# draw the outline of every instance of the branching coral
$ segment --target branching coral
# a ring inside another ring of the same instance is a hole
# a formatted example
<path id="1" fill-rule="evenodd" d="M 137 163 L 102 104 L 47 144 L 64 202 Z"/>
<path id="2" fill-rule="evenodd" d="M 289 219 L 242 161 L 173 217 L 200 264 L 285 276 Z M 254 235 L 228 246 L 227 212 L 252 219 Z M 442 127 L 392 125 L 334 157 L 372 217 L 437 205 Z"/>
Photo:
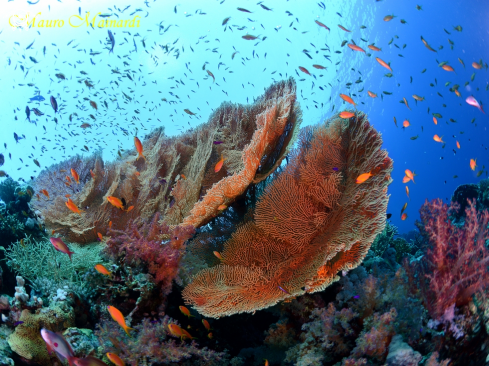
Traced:
<path id="1" fill-rule="evenodd" d="M 300 295 L 306 292 L 320 291 L 336 280 L 338 271 L 353 269 L 360 264 L 376 235 L 383 230 L 385 223 L 385 214 L 388 198 L 387 187 L 391 180 L 392 161 L 381 148 L 382 139 L 369 123 L 365 115 L 359 113 L 357 117 L 344 121 L 337 116 L 320 127 L 307 128 L 301 133 L 299 147 L 292 152 L 287 167 L 267 186 L 254 211 L 254 219 L 239 226 L 230 239 L 224 245 L 222 264 L 200 271 L 182 293 L 186 303 L 192 305 L 204 316 L 215 317 L 242 312 L 250 312 L 268 307 L 288 297 Z M 371 172 L 373 176 L 363 184 L 356 184 L 356 177 L 366 172 Z"/>
<path id="2" fill-rule="evenodd" d="M 41 240 L 37 241 L 28 236 L 22 242 L 18 241 L 12 244 L 5 252 L 8 266 L 13 270 L 30 281 L 40 278 L 47 278 L 58 284 L 63 283 L 75 283 L 81 281 L 80 274 L 102 261 L 99 255 L 103 248 L 103 244 L 93 243 L 89 245 L 81 246 L 77 244 L 68 244 L 70 250 L 74 252 L 71 261 L 66 254 L 56 251 L 51 243 L 47 240 Z"/>
<path id="3" fill-rule="evenodd" d="M 296 103 L 295 82 L 291 79 L 271 86 L 255 104 L 248 106 L 223 103 L 211 116 L 208 122 L 175 138 L 166 137 L 162 129 L 154 130 L 143 143 L 146 160 L 137 159 L 136 153 L 123 155 L 120 161 L 105 164 L 98 153 L 88 158 L 76 157 L 43 171 L 34 182 L 35 191 L 46 189 L 50 195 L 50 200 L 43 196 L 33 202 L 34 207 L 42 212 L 47 226 L 55 229 L 70 241 L 83 243 L 96 241 L 97 233 L 107 234 L 109 220 L 113 223 L 112 229 L 121 230 L 127 227 L 130 221 L 140 225 L 146 220 L 150 220 L 157 211 L 163 220 L 172 227 L 178 225 L 199 227 L 219 213 L 218 207 L 223 204 L 228 205 L 254 181 L 264 179 L 279 165 L 294 142 L 301 120 L 301 111 Z M 128 206 L 134 206 L 131 212 L 122 211 L 106 201 L 108 196 L 124 198 Z M 71 194 L 73 202 L 84 211 L 81 215 L 69 211 L 65 204 L 65 194 Z M 72 167 L 80 176 L 80 184 L 67 182 L 66 176 Z M 222 155 L 225 159 L 222 169 L 216 174 L 213 168 Z M 90 169 L 95 173 L 92 179 Z"/>

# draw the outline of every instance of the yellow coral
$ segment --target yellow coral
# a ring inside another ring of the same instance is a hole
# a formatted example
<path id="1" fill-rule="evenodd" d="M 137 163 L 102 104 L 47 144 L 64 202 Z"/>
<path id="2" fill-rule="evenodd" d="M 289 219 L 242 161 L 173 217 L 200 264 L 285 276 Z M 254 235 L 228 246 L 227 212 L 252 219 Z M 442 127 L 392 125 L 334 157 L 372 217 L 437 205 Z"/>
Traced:
<path id="1" fill-rule="evenodd" d="M 41 327 L 56 332 L 61 331 L 69 327 L 74 326 L 74 310 L 66 306 L 66 308 L 60 304 L 56 304 L 48 308 L 44 308 L 37 311 L 33 314 L 27 309 L 23 310 L 19 320 L 24 322 L 17 326 L 14 333 L 9 336 L 8 343 L 13 351 L 23 358 L 46 366 L 53 365 L 53 360 L 47 351 L 46 345 L 40 334 Z"/>

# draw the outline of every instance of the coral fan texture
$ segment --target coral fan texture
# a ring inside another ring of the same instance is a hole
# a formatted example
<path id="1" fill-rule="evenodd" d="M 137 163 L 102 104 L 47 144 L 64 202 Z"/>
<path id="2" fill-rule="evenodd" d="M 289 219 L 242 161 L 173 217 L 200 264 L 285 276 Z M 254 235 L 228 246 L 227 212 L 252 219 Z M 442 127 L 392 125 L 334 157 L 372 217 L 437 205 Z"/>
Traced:
<path id="1" fill-rule="evenodd" d="M 385 225 L 385 214 L 388 200 L 387 187 L 391 180 L 392 161 L 381 148 L 382 140 L 379 134 L 370 124 L 363 113 L 345 121 L 336 116 L 322 125 L 303 129 L 299 137 L 299 147 L 292 152 L 286 168 L 267 186 L 254 211 L 253 219 L 239 226 L 232 236 L 224 245 L 222 264 L 200 271 L 183 292 L 184 299 L 202 314 L 209 317 L 217 317 L 243 312 L 251 312 L 271 306 L 282 300 L 305 293 L 319 292 L 338 279 L 337 272 L 357 267 L 365 256 L 375 236 L 383 230 Z M 373 176 L 362 184 L 356 184 L 356 177 L 369 171 Z"/>
<path id="2" fill-rule="evenodd" d="M 199 226 L 205 223 L 218 213 L 220 205 L 229 205 L 238 195 L 242 194 L 251 182 L 263 180 L 279 165 L 295 141 L 301 120 L 301 112 L 296 101 L 296 87 L 293 79 L 273 84 L 252 106 L 223 103 L 211 116 L 208 122 L 175 138 L 168 138 L 160 128 L 154 131 L 143 141 L 145 160 L 138 159 L 134 152 L 123 154 L 120 162 L 104 163 L 98 152 L 87 159 L 75 157 L 43 171 L 34 182 L 35 191 L 46 189 L 51 197 L 40 197 L 32 202 L 34 207 L 42 212 L 47 225 L 72 242 L 86 243 L 96 241 L 98 233 L 106 235 L 110 220 L 113 224 L 113 229 L 125 229 L 130 221 L 140 224 L 158 212 L 167 225 Z M 112 206 L 107 200 L 107 196 L 114 196 L 125 200 L 127 207 L 135 206 L 130 212 Z M 80 214 L 71 212 L 65 205 L 65 194 L 70 194 L 75 204 L 84 211 Z M 78 172 L 80 179 L 79 184 L 64 176 L 72 168 Z M 222 156 L 225 162 L 219 172 L 215 172 L 214 167 Z"/>

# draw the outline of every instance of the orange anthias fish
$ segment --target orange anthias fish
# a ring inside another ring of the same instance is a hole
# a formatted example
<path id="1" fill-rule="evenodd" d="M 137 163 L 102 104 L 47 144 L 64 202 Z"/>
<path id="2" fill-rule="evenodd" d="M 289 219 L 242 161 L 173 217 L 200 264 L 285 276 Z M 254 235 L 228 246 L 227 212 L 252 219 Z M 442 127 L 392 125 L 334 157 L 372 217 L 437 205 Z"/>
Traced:
<path id="1" fill-rule="evenodd" d="M 401 216 L 401 220 L 403 220 L 403 221 L 407 219 L 408 216 L 407 213 L 403 213 Z"/>
<path id="2" fill-rule="evenodd" d="M 472 64 L 473 68 L 480 70 L 482 68 L 482 64 L 476 63 L 478 62 L 473 62 Z"/>
<path id="3" fill-rule="evenodd" d="M 442 66 L 442 70 L 443 69 L 446 71 L 455 72 L 455 70 L 450 65 L 446 65 L 446 64 Z"/>
<path id="4" fill-rule="evenodd" d="M 408 199 L 410 199 L 409 193 L 409 189 L 408 186 L 405 186 L 405 188 Z"/>
<path id="5" fill-rule="evenodd" d="M 218 208 L 219 211 L 224 210 L 227 208 L 227 205 L 221 204 L 223 205 L 219 205 Z"/>
<path id="6" fill-rule="evenodd" d="M 68 198 L 68 201 L 66 202 L 65 203 L 68 208 L 73 212 L 76 213 L 80 214 L 84 211 L 81 211 L 71 199 L 72 198 Z"/>
<path id="7" fill-rule="evenodd" d="M 356 104 L 351 97 L 348 96 L 344 94 L 339 94 L 342 99 L 348 103 L 352 104 L 352 105 L 356 106 Z"/>
<path id="8" fill-rule="evenodd" d="M 454 91 L 457 96 L 460 97 L 461 97 L 461 93 L 456 89 Z"/>
<path id="9" fill-rule="evenodd" d="M 213 253 L 218 259 L 223 260 L 224 260 L 224 259 L 220 253 L 216 251 L 213 251 Z"/>
<path id="10" fill-rule="evenodd" d="M 459 142 L 457 141 L 456 140 L 456 145 L 459 150 L 461 147 Z"/>
<path id="11" fill-rule="evenodd" d="M 143 154 L 143 146 L 140 140 L 136 137 L 134 137 L 134 141 L 136 149 L 137 149 L 138 154 L 137 161 L 141 156 L 145 161 L 146 159 L 146 158 Z"/>
<path id="12" fill-rule="evenodd" d="M 405 128 L 410 126 L 410 122 L 408 120 L 404 120 L 403 123 L 403 127 Z"/>
<path id="13" fill-rule="evenodd" d="M 70 183 L 72 182 L 70 177 L 67 175 L 65 178 L 69 184 Z"/>
<path id="14" fill-rule="evenodd" d="M 265 360 L 264 358 L 265 362 L 264 366 L 269 366 L 269 362 L 266 358 Z"/>
<path id="15" fill-rule="evenodd" d="M 348 47 L 353 50 L 355 51 L 364 52 L 365 54 L 365 50 L 364 50 L 360 47 L 356 45 L 350 44 L 348 44 Z"/>
<path id="16" fill-rule="evenodd" d="M 112 274 L 111 273 L 111 272 L 107 270 L 107 269 L 104 265 L 100 264 L 98 264 L 93 267 L 97 270 L 97 272 L 107 276 Z"/>
<path id="17" fill-rule="evenodd" d="M 470 167 L 474 172 L 475 170 L 476 166 L 477 167 L 476 163 L 476 159 L 470 159 Z"/>
<path id="18" fill-rule="evenodd" d="M 352 117 L 355 116 L 355 113 L 346 111 L 344 111 L 340 113 L 339 116 L 344 119 L 347 119 Z"/>
<path id="19" fill-rule="evenodd" d="M 77 172 L 72 168 L 71 169 L 71 173 L 73 178 L 78 185 L 79 183 L 79 176 Z"/>
<path id="20" fill-rule="evenodd" d="M 377 96 L 378 95 L 370 91 L 368 91 L 368 95 L 373 98 L 376 98 Z"/>
<path id="21" fill-rule="evenodd" d="M 202 322 L 207 331 L 210 331 L 211 329 L 209 322 L 207 320 L 203 319 Z"/>
<path id="22" fill-rule="evenodd" d="M 444 143 L 444 141 L 442 141 L 442 137 L 444 136 L 440 137 L 436 134 L 435 134 L 433 138 L 435 142 L 436 141 L 437 142 Z"/>
<path id="23" fill-rule="evenodd" d="M 173 336 L 182 338 L 183 333 L 182 332 L 182 328 L 177 325 L 177 324 L 172 323 L 168 325 L 168 327 L 170 332 Z"/>
<path id="24" fill-rule="evenodd" d="M 403 99 L 404 103 L 409 110 L 411 110 L 405 97 L 403 97 Z"/>
<path id="25" fill-rule="evenodd" d="M 356 182 L 358 184 L 364 183 L 367 180 L 371 177 L 373 176 L 370 172 L 368 173 L 364 173 L 357 177 Z"/>
<path id="26" fill-rule="evenodd" d="M 368 48 L 373 51 L 381 51 L 381 49 L 377 47 L 372 44 L 373 45 L 368 45 Z"/>
<path id="27" fill-rule="evenodd" d="M 106 355 L 109 360 L 113 363 L 118 366 L 125 366 L 125 362 L 117 355 L 113 353 L 107 352 Z"/>
<path id="28" fill-rule="evenodd" d="M 392 70 L 390 66 L 385 62 L 381 59 L 380 58 L 376 58 L 377 62 L 381 65 L 386 68 L 390 71 L 392 72 Z"/>
<path id="29" fill-rule="evenodd" d="M 96 176 L 94 172 L 93 173 L 92 169 L 90 169 L 90 173 L 92 178 L 95 178 Z"/>
<path id="30" fill-rule="evenodd" d="M 307 75 L 311 75 L 309 71 L 305 68 L 301 66 L 299 66 L 299 70 L 307 74 Z"/>
<path id="31" fill-rule="evenodd" d="M 71 252 L 67 246 L 60 238 L 52 237 L 51 236 L 50 241 L 56 250 L 69 255 L 70 261 L 71 259 L 71 255 L 75 253 L 73 252 Z"/>
<path id="32" fill-rule="evenodd" d="M 112 318 L 123 328 L 125 332 L 129 335 L 129 330 L 133 330 L 134 329 L 126 325 L 124 317 L 120 311 L 116 308 L 112 306 L 108 306 L 107 308 Z"/>
<path id="33" fill-rule="evenodd" d="M 223 165 L 224 160 L 225 160 L 221 154 L 221 160 L 215 165 L 215 169 L 214 169 L 216 173 L 220 171 Z"/>
<path id="34" fill-rule="evenodd" d="M 103 235 L 99 232 L 97 232 L 97 235 L 100 241 L 104 240 L 103 239 Z"/>
<path id="35" fill-rule="evenodd" d="M 49 199 L 50 197 L 48 191 L 46 189 L 42 189 L 40 192 L 44 195 Z"/>
<path id="36" fill-rule="evenodd" d="M 107 198 L 108 202 L 112 204 L 114 206 L 122 210 L 124 210 L 124 206 L 122 202 L 119 198 L 112 196 L 108 196 Z"/>
<path id="37" fill-rule="evenodd" d="M 324 28 L 328 30 L 329 32 L 330 30 L 331 29 L 324 24 L 317 20 L 315 20 L 316 24 L 320 25 L 319 26 Z"/>
<path id="38" fill-rule="evenodd" d="M 351 31 L 345 28 L 341 25 L 338 25 L 339 28 L 347 32 L 351 32 Z"/>
<path id="39" fill-rule="evenodd" d="M 407 181 L 412 180 L 414 184 L 415 183 L 414 179 L 414 175 L 415 176 L 417 175 L 413 173 L 413 172 L 408 169 L 405 170 L 405 175 L 408 179 L 409 180 Z"/>
<path id="40" fill-rule="evenodd" d="M 193 317 L 193 315 L 191 315 L 189 309 L 184 306 L 179 306 L 179 310 L 186 316 L 190 318 L 191 317 Z"/>
<path id="41" fill-rule="evenodd" d="M 433 117 L 433 121 L 436 126 L 438 122 L 438 121 L 436 117 Z"/>

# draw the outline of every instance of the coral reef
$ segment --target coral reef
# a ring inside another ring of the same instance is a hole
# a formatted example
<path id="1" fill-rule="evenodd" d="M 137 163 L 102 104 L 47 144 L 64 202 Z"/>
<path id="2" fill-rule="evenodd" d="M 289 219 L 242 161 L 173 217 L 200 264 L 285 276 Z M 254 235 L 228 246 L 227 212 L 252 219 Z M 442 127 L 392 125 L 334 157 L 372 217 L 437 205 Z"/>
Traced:
<path id="1" fill-rule="evenodd" d="M 118 325 L 113 322 L 103 322 L 95 332 L 95 334 L 98 338 L 102 348 L 102 353 L 109 352 L 114 352 L 124 359 L 127 365 L 133 366 L 158 364 L 162 365 L 171 364 L 178 362 L 179 365 L 222 365 L 228 362 L 228 355 L 224 352 L 216 352 L 205 348 L 199 349 L 195 341 L 189 342 L 172 338 L 168 329 L 168 325 L 175 322 L 167 316 L 165 316 L 156 322 L 146 318 L 139 324 L 133 327 L 136 329 L 132 337 L 128 337 L 121 329 Z"/>
<path id="2" fill-rule="evenodd" d="M 53 360 L 48 354 L 45 343 L 41 336 L 40 331 L 43 328 L 56 332 L 65 330 L 65 329 L 74 325 L 74 314 L 71 308 L 62 303 L 58 303 L 46 308 L 38 309 L 33 315 L 28 309 L 22 310 L 19 321 L 23 323 L 16 326 L 15 330 L 8 338 L 8 343 L 13 351 L 23 358 L 39 364 L 48 366 L 53 364 Z"/>
<path id="3" fill-rule="evenodd" d="M 20 239 L 24 237 L 26 231 L 32 234 L 38 235 L 41 230 L 40 223 L 37 216 L 30 208 L 29 203 L 35 190 L 29 186 L 21 187 L 19 183 L 14 181 L 12 178 L 7 178 L 0 183 L 0 199 L 4 202 L 0 202 L 0 235 L 1 241 L 7 247 L 12 241 Z"/>
<path id="4" fill-rule="evenodd" d="M 154 276 L 156 283 L 160 285 L 164 295 L 170 292 L 173 280 L 177 275 L 181 258 L 183 254 L 184 244 L 195 232 L 195 228 L 191 225 L 186 227 L 180 226 L 172 229 L 164 223 L 159 225 L 159 214 L 157 213 L 151 222 L 143 224 L 140 228 L 134 223 L 130 223 L 126 231 L 114 230 L 109 231 L 114 236 L 108 240 L 106 250 L 112 258 L 117 260 L 123 257 L 126 264 L 132 266 L 145 265 L 149 273 Z"/>
<path id="5" fill-rule="evenodd" d="M 239 226 L 230 239 L 224 245 L 222 264 L 200 271 L 182 293 L 185 301 L 205 316 L 216 317 L 243 312 L 251 312 L 271 306 L 289 297 L 320 291 L 339 279 L 337 272 L 354 268 L 360 264 L 376 235 L 384 229 L 385 214 L 388 198 L 386 194 L 393 162 L 381 148 L 382 138 L 370 125 L 365 115 L 359 113 L 356 117 L 346 121 L 336 116 L 322 126 L 304 128 L 299 138 L 299 148 L 293 151 L 286 167 L 265 189 L 253 213 L 253 219 Z M 362 184 L 356 184 L 356 177 L 366 172 L 372 172 L 372 177 Z"/>
<path id="6" fill-rule="evenodd" d="M 71 261 L 67 255 L 56 250 L 49 240 L 36 240 L 28 236 L 22 242 L 18 241 L 12 244 L 5 252 L 8 266 L 13 270 L 28 280 L 33 281 L 40 278 L 47 278 L 59 284 L 76 283 L 81 281 L 80 274 L 97 264 L 103 262 L 99 255 L 104 246 L 103 244 L 97 243 L 81 246 L 77 244 L 68 244 L 70 250 L 74 252 Z"/>
<path id="7" fill-rule="evenodd" d="M 34 182 L 34 190 L 39 191 L 46 188 L 51 198 L 41 197 L 33 202 L 33 206 L 42 212 L 46 225 L 53 229 L 72 242 L 86 243 L 96 241 L 97 233 L 106 234 L 111 220 L 115 230 L 124 230 L 130 221 L 140 225 L 158 212 L 168 225 L 199 226 L 218 214 L 220 205 L 228 205 L 247 188 L 252 181 L 259 181 L 267 177 L 281 162 L 294 142 L 301 120 L 301 112 L 296 102 L 296 88 L 294 80 L 273 84 L 254 105 L 246 106 L 224 103 L 213 113 L 208 122 L 176 138 L 168 138 L 161 129 L 153 131 L 143 143 L 146 160 L 138 159 L 136 155 L 127 153 L 122 156 L 121 161 L 105 164 L 98 153 L 86 159 L 75 157 L 42 171 Z M 128 206 L 135 206 L 130 212 L 123 211 L 111 205 L 107 200 L 108 195 L 124 199 Z M 81 215 L 69 211 L 65 204 L 64 194 L 69 194 L 76 205 L 84 211 Z M 75 169 L 81 178 L 78 184 L 62 177 L 61 171 L 69 171 Z M 219 173 L 214 172 L 214 166 L 222 155 L 226 159 Z"/>

